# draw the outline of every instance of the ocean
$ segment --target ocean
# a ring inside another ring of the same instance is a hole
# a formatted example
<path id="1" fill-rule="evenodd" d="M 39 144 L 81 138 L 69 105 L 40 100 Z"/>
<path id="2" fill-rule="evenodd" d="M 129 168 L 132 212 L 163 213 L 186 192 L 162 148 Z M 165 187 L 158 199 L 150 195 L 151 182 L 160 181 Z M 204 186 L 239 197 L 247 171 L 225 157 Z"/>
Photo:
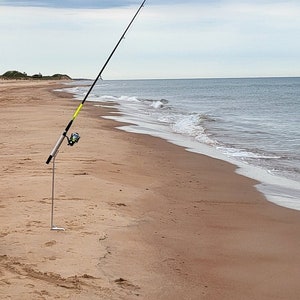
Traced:
<path id="1" fill-rule="evenodd" d="M 242 79 L 184 79 L 162 80 L 107 80 L 98 82 L 87 101 L 95 101 L 95 105 L 105 106 L 105 103 L 116 103 L 121 114 L 113 114 L 105 117 L 128 123 L 120 128 L 126 131 L 152 135 L 160 137 L 185 148 L 189 151 L 195 152 L 228 161 L 238 166 L 237 172 L 259 181 L 257 189 L 265 194 L 267 199 L 279 205 L 300 210 L 300 78 L 246 78 Z M 75 94 L 76 99 L 82 100 L 93 81 L 74 81 L 73 87 L 64 89 Z"/>

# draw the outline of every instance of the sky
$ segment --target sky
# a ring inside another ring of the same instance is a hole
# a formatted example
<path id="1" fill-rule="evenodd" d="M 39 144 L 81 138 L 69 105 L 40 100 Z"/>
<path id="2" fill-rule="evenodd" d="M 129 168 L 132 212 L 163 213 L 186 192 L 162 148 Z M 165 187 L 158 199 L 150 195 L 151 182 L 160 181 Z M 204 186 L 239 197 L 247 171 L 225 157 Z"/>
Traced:
<path id="1" fill-rule="evenodd" d="M 300 1 L 295 0 L 152 0 L 148 0 L 103 73 L 103 79 L 143 79 L 166 78 L 212 78 L 294 76 L 300 76 Z M 50 75 L 57 73 L 67 74 L 74 78 L 95 78 L 141 3 L 136 0 L 0 0 L 0 75 L 9 70 L 18 70 L 31 75 L 39 73 Z"/>

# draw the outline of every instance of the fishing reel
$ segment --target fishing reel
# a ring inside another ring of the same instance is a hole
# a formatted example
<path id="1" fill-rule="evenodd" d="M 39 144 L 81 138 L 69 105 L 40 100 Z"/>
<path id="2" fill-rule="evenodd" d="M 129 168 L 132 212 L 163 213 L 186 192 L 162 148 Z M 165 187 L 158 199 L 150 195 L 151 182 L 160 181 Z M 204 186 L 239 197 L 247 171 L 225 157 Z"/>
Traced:
<path id="1" fill-rule="evenodd" d="M 69 138 L 67 135 L 68 145 L 71 146 L 73 146 L 76 142 L 77 144 L 80 138 L 79 134 L 76 132 L 74 134 L 73 132 Z"/>

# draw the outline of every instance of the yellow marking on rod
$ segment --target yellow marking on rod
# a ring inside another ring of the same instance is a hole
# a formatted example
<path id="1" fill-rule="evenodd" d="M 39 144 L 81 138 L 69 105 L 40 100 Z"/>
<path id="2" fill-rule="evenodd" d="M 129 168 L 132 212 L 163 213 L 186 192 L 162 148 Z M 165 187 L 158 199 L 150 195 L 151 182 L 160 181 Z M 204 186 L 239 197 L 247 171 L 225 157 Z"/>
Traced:
<path id="1" fill-rule="evenodd" d="M 74 114 L 72 119 L 74 120 L 76 118 L 80 111 L 83 105 L 82 102 L 78 107 Z"/>

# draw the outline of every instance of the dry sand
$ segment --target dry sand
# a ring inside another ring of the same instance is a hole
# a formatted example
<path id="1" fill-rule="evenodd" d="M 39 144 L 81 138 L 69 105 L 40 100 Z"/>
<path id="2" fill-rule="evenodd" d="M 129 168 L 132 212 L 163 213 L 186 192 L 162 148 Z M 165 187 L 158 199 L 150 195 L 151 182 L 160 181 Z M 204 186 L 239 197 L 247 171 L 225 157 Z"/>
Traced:
<path id="1" fill-rule="evenodd" d="M 116 122 L 99 118 L 116 109 L 99 108 L 87 102 L 71 129 L 80 133 L 81 141 L 73 147 L 63 145 L 56 160 L 55 198 L 54 225 L 65 227 L 65 232 L 50 231 L 52 165 L 45 164 L 48 155 L 78 105 L 65 94 L 52 91 L 61 84 L 53 82 L 12 82 L 0 81 L 1 166 L 0 185 L 1 242 L 0 247 L 0 299 L 151 299 L 155 300 L 182 299 L 259 299 L 300 299 L 300 212 L 280 207 L 268 202 L 254 187 L 256 182 L 236 174 L 234 165 L 201 155 L 190 153 L 181 148 L 157 138 L 123 132 L 115 128 Z"/>

